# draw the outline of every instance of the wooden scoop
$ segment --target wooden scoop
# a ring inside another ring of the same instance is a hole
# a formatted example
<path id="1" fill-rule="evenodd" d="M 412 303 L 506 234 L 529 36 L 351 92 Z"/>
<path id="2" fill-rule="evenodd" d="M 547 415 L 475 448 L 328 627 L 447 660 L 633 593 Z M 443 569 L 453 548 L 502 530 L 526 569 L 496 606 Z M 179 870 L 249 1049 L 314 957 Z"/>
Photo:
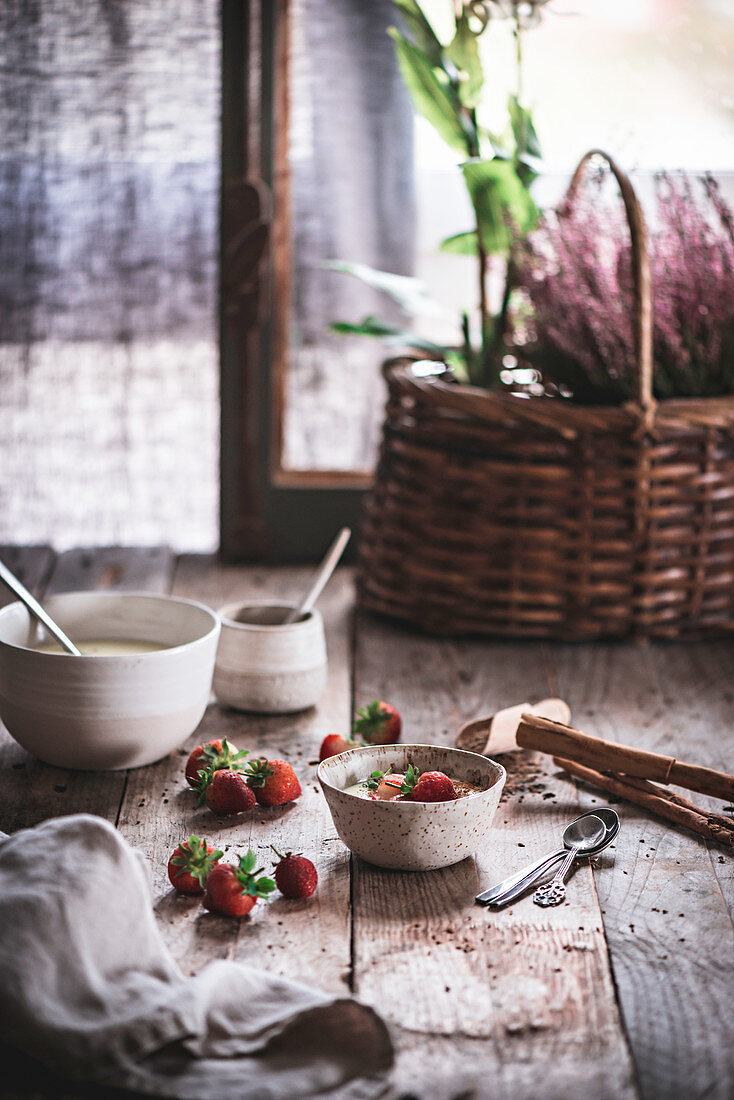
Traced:
<path id="1" fill-rule="evenodd" d="M 457 736 L 455 747 L 493 757 L 509 751 L 515 751 L 520 748 L 516 740 L 516 733 L 523 713 L 530 714 L 568 725 L 570 718 L 570 708 L 564 700 L 557 698 L 547 698 L 535 704 L 523 703 L 503 709 L 491 716 L 476 719 L 462 726 Z"/>

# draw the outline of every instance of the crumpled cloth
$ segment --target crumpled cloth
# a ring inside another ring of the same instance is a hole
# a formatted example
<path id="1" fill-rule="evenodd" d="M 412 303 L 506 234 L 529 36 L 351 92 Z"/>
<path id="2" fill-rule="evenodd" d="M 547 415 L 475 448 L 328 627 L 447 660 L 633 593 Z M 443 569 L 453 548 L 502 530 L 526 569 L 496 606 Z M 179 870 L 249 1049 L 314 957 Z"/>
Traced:
<path id="1" fill-rule="evenodd" d="M 380 1096 L 386 1088 L 385 1073 L 394 1060 L 391 1041 L 383 1021 L 371 1009 L 351 999 L 337 999 L 290 981 L 232 961 L 214 960 L 192 979 L 184 977 L 170 956 L 157 929 L 152 908 L 149 865 L 106 820 L 89 814 L 52 819 L 8 837 L 0 832 L 0 1036 L 66 1076 L 148 1094 L 194 1100 L 280 1100 L 332 1095 L 357 1100 Z"/>

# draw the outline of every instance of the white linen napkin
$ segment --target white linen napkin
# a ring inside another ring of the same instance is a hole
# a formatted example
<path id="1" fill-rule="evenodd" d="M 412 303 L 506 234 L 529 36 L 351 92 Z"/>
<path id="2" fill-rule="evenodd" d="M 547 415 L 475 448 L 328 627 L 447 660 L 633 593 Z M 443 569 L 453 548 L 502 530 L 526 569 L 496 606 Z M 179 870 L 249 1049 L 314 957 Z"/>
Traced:
<path id="1" fill-rule="evenodd" d="M 10 836 L 0 833 L 0 1029 L 3 1039 L 68 1076 L 155 1095 L 195 1100 L 287 1100 L 328 1095 L 336 1089 L 341 1097 L 359 1100 L 378 1096 L 386 1089 L 385 1074 L 394 1057 L 385 1023 L 371 1009 L 351 999 L 337 999 L 276 976 L 231 961 L 215 960 L 194 977 L 185 979 L 165 948 L 154 921 L 148 864 L 106 820 L 88 814 L 53 819 Z"/>

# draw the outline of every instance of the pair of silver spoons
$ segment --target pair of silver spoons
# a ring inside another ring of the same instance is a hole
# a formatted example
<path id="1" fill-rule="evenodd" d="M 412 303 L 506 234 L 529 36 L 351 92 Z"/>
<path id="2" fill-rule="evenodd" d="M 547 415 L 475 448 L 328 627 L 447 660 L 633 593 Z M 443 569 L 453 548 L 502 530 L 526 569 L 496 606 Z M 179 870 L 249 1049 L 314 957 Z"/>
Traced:
<path id="1" fill-rule="evenodd" d="M 585 813 L 568 825 L 564 831 L 562 839 L 563 846 L 475 897 L 477 902 L 495 908 L 499 908 L 518 898 L 562 860 L 561 865 L 553 879 L 536 889 L 532 899 L 540 906 L 558 905 L 566 898 L 565 878 L 574 861 L 580 857 L 593 857 L 605 849 L 615 838 L 619 830 L 619 818 L 615 811 L 607 806 Z"/>

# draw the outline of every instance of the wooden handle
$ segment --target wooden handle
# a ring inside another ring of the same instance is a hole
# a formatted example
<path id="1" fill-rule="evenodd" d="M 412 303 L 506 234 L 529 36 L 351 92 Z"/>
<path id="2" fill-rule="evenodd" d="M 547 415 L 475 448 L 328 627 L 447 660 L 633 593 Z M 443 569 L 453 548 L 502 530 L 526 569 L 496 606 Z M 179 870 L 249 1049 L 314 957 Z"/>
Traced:
<path id="1" fill-rule="evenodd" d="M 515 735 L 519 746 L 544 752 L 605 772 L 616 772 L 642 779 L 653 780 L 667 784 L 673 783 L 694 791 L 729 801 L 734 800 L 734 776 L 711 769 L 681 762 L 672 757 L 654 753 L 593 737 L 573 728 L 525 713 Z"/>
<path id="2" fill-rule="evenodd" d="M 634 327 L 635 351 L 634 400 L 646 417 L 654 409 L 653 386 L 653 303 L 649 253 L 649 237 L 642 209 L 630 179 L 609 154 L 599 149 L 591 149 L 580 161 L 573 175 L 566 194 L 565 205 L 569 211 L 572 207 L 588 164 L 592 158 L 601 157 L 606 161 L 619 186 L 627 218 L 631 240 L 634 294 Z"/>

